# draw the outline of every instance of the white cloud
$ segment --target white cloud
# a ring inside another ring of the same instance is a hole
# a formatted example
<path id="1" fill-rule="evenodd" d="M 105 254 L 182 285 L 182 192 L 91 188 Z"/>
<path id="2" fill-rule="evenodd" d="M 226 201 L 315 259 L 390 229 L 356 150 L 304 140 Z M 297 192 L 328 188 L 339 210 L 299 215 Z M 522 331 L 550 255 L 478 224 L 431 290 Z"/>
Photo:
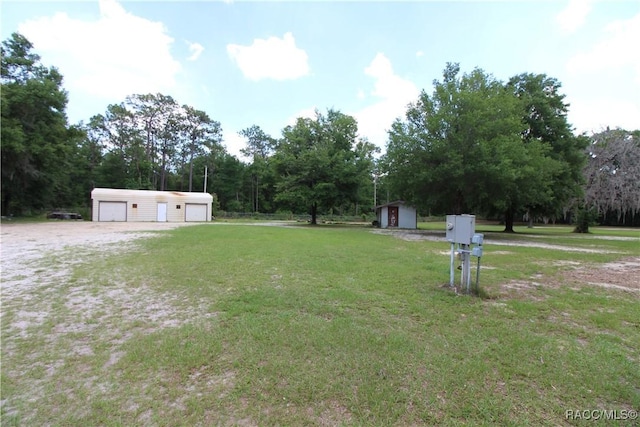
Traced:
<path id="1" fill-rule="evenodd" d="M 369 66 L 364 69 L 365 74 L 375 79 L 374 88 L 370 94 L 380 99 L 378 101 L 353 114 L 358 121 L 359 133 L 381 148 L 385 147 L 387 139 L 387 131 L 395 119 L 404 116 L 408 104 L 417 100 L 420 91 L 414 83 L 395 74 L 391 62 L 383 53 L 378 53 Z"/>
<path id="2" fill-rule="evenodd" d="M 303 118 L 315 120 L 316 118 L 316 111 L 321 111 L 317 107 L 312 107 L 306 108 L 297 112 L 288 118 L 286 122 L 288 126 L 294 126 L 296 123 L 298 118 Z M 325 112 L 320 112 L 323 114 Z"/>
<path id="3" fill-rule="evenodd" d="M 223 143 L 226 148 L 228 153 L 235 156 L 239 159 L 245 159 L 245 157 L 240 150 L 246 147 L 246 141 L 244 137 L 240 136 L 237 132 L 233 131 L 223 131 Z"/>
<path id="4" fill-rule="evenodd" d="M 586 132 L 589 134 L 592 132 L 598 132 L 608 127 L 614 128 L 618 127 L 629 130 L 635 130 L 640 129 L 640 103 L 631 101 L 616 99 L 609 97 L 604 96 L 596 98 L 580 100 L 572 104 L 570 112 L 570 120 L 578 133 Z"/>
<path id="5" fill-rule="evenodd" d="M 417 88 L 414 83 L 394 74 L 391 63 L 387 57 L 382 53 L 378 53 L 370 65 L 364 70 L 366 74 L 376 79 L 374 89 L 372 95 L 388 100 L 397 101 L 415 97 L 417 93 Z"/>
<path id="6" fill-rule="evenodd" d="M 198 59 L 201 54 L 204 50 L 204 47 L 198 43 L 191 43 L 187 42 L 189 47 L 189 50 L 191 54 L 188 58 L 189 61 L 194 61 Z"/>
<path id="7" fill-rule="evenodd" d="M 564 33 L 572 33 L 578 30 L 585 23 L 586 19 L 592 8 L 592 0 L 570 0 L 566 7 L 559 13 L 555 17 L 556 21 Z"/>
<path id="8" fill-rule="evenodd" d="M 605 27 L 602 39 L 589 50 L 578 54 L 569 59 L 567 66 L 568 71 L 573 74 L 588 73 L 631 67 L 635 76 L 635 83 L 640 86 L 640 50 L 637 45 L 640 40 L 640 13 L 631 19 L 615 21 Z"/>
<path id="9" fill-rule="evenodd" d="M 44 17 L 27 21 L 19 25 L 18 30 L 30 40 L 39 54 L 47 59 L 47 63 L 55 64 L 59 68 L 65 79 L 65 86 L 70 93 L 71 99 L 75 97 L 97 97 L 110 102 L 123 100 L 129 94 L 167 91 L 176 85 L 175 77 L 182 67 L 171 55 L 170 50 L 173 41 L 163 24 L 135 16 L 125 11 L 123 7 L 114 0 L 99 0 L 100 18 L 96 21 L 89 22 L 71 18 L 65 13 L 58 13 L 51 17 Z"/>
<path id="10" fill-rule="evenodd" d="M 598 131 L 605 127 L 620 127 L 631 130 L 640 129 L 640 51 L 636 45 L 640 37 L 640 13 L 627 20 L 620 20 L 612 22 L 603 29 L 600 40 L 588 49 L 573 56 L 567 61 L 566 66 L 569 78 L 567 82 L 567 97 L 571 105 L 569 113 L 570 120 L 579 132 Z"/>
<path id="11" fill-rule="evenodd" d="M 227 45 L 227 52 L 248 79 L 256 81 L 264 79 L 284 80 L 295 79 L 309 74 L 308 57 L 305 51 L 297 47 L 292 33 L 288 32 L 282 38 L 272 37 L 266 39 L 255 39 L 250 46 L 245 46 L 234 44 Z"/>
<path id="12" fill-rule="evenodd" d="M 416 53 L 416 57 L 420 57 L 424 56 L 424 52 L 420 50 L 421 51 L 417 51 Z"/>

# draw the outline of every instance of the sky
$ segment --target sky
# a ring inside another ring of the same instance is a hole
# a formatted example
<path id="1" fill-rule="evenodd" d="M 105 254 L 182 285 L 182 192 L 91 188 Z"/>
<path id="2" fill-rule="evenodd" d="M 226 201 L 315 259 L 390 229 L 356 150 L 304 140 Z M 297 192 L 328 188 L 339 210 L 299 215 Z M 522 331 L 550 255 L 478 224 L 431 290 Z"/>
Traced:
<path id="1" fill-rule="evenodd" d="M 297 1 L 91 1 L 3 0 L 0 6 L 0 34 L 4 42 L 16 31 L 32 42 L 44 65 L 57 67 L 64 77 L 64 87 L 69 96 L 67 112 L 70 125 L 88 121 L 92 116 L 105 113 L 108 105 L 122 103 L 128 95 L 152 93 L 171 95 L 177 102 L 204 111 L 222 126 L 226 151 L 239 157 L 245 142 L 238 132 L 255 124 L 277 139 L 285 126 L 294 124 L 297 117 L 314 117 L 316 109 L 324 114 L 330 108 L 356 117 L 360 135 L 385 150 L 387 130 L 396 118 L 402 118 L 409 103 L 416 101 L 421 91 L 432 93 L 434 80 L 440 80 L 447 62 L 459 63 L 462 73 L 479 68 L 503 81 L 522 73 L 546 74 L 559 80 L 569 108 L 568 118 L 576 133 L 601 131 L 607 127 L 640 130 L 640 0 L 434 1 Z"/>

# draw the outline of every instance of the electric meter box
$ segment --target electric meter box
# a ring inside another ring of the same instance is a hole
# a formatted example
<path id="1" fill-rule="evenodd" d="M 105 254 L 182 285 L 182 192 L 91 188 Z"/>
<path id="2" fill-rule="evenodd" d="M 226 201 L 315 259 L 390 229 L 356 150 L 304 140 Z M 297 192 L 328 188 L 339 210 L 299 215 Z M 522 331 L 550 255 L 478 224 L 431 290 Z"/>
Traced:
<path id="1" fill-rule="evenodd" d="M 472 243 L 478 245 L 482 246 L 484 237 L 484 235 L 480 233 L 476 234 L 474 234 L 472 238 Z"/>
<path id="2" fill-rule="evenodd" d="M 469 245 L 472 243 L 472 239 L 475 233 L 475 215 L 446 215 L 446 240 L 452 243 L 456 243 L 460 244 Z"/>

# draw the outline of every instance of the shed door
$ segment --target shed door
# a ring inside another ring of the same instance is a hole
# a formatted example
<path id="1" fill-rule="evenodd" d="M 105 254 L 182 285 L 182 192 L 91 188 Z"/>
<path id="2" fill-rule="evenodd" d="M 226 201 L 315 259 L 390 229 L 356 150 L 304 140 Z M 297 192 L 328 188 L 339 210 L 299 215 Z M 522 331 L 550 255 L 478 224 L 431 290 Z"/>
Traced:
<path id="1" fill-rule="evenodd" d="M 388 226 L 391 227 L 398 227 L 398 216 L 399 212 L 397 206 L 389 206 L 388 209 Z"/>
<path id="2" fill-rule="evenodd" d="M 113 221 L 121 221 L 123 222 L 127 220 L 127 202 L 109 202 L 99 201 L 98 216 L 98 221 L 108 222 Z"/>
<path id="3" fill-rule="evenodd" d="M 160 222 L 166 222 L 167 220 L 167 203 L 158 203 L 157 206 L 157 221 Z"/>
<path id="4" fill-rule="evenodd" d="M 185 206 L 185 222 L 200 222 L 207 221 L 207 204 L 197 204 L 187 203 Z"/>

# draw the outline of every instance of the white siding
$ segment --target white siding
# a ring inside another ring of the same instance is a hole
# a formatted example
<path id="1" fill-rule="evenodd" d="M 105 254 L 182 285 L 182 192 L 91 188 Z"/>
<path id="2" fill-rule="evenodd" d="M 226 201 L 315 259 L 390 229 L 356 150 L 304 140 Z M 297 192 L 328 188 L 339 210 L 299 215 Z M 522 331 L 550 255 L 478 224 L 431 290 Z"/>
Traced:
<path id="1" fill-rule="evenodd" d="M 158 203 L 167 203 L 166 220 L 170 222 L 186 222 L 186 205 L 191 204 L 204 206 L 206 213 L 199 221 L 210 221 L 211 204 L 213 199 L 211 195 L 207 193 L 174 192 L 164 191 L 130 190 L 96 188 L 91 192 L 92 202 L 92 221 L 105 221 L 100 215 L 100 204 L 114 202 L 124 203 L 126 216 L 122 221 L 158 221 Z"/>
<path id="2" fill-rule="evenodd" d="M 415 209 L 404 205 L 399 206 L 398 224 L 398 228 L 409 229 L 417 229 L 417 214 Z"/>
<path id="3" fill-rule="evenodd" d="M 379 220 L 381 229 L 382 228 L 388 228 L 388 206 L 387 208 L 386 206 L 381 208 L 380 213 L 380 220 Z"/>

